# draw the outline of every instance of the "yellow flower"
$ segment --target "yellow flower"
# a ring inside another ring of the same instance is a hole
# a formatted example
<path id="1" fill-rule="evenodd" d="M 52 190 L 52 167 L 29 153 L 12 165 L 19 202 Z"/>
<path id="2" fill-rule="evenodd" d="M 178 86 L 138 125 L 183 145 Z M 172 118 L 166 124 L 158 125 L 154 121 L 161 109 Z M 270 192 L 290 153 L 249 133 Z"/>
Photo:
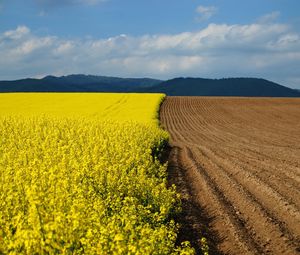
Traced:
<path id="1" fill-rule="evenodd" d="M 157 117 L 158 107 L 165 96 L 157 94 L 46 94 L 19 94 L 0 94 L 0 253 L 7 254 L 165 254 L 192 254 L 190 246 L 175 247 L 177 227 L 170 219 L 169 213 L 177 207 L 175 188 L 166 188 L 166 165 L 162 166 L 156 157 L 163 145 L 168 139 L 168 134 L 159 127 Z"/>

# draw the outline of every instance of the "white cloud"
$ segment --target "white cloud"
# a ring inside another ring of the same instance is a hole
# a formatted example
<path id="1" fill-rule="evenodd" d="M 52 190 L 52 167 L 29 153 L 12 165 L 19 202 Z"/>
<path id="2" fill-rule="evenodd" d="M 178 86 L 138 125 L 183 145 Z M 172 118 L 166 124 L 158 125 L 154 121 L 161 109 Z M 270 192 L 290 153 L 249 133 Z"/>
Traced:
<path id="1" fill-rule="evenodd" d="M 216 14 L 217 10 L 218 9 L 214 6 L 203 6 L 201 5 L 196 8 L 196 11 L 198 15 L 197 20 L 200 21 L 207 20 L 212 17 L 212 16 Z"/>
<path id="2" fill-rule="evenodd" d="M 45 37 L 43 38 L 33 38 L 29 40 L 28 40 L 23 43 L 13 51 L 11 52 L 15 52 L 16 55 L 20 54 L 21 55 L 27 55 L 33 53 L 33 52 L 46 47 L 51 46 L 52 42 L 53 39 L 50 37 Z"/>
<path id="3" fill-rule="evenodd" d="M 270 13 L 269 13 L 263 16 L 258 19 L 258 23 L 271 23 L 278 19 L 279 15 L 280 17 L 280 13 L 279 11 L 275 11 Z"/>
<path id="4" fill-rule="evenodd" d="M 58 44 L 58 47 L 53 50 L 54 55 L 58 55 L 59 56 L 63 54 L 66 54 L 74 49 L 75 45 L 74 46 L 74 42 L 70 41 L 64 41 L 66 42 L 62 42 L 59 46 Z"/>
<path id="5" fill-rule="evenodd" d="M 28 27 L 24 26 L 18 26 L 17 29 L 13 30 L 11 30 L 4 32 L 4 38 L 9 39 L 10 39 L 14 40 L 19 39 L 30 33 L 30 29 Z"/>
<path id="6" fill-rule="evenodd" d="M 146 76 L 161 78 L 168 78 L 178 76 L 192 76 L 216 78 L 220 77 L 247 76 L 261 77 L 280 82 L 286 85 L 300 88 L 300 84 L 294 84 L 300 80 L 300 35 L 287 25 L 267 22 L 244 25 L 211 24 L 202 30 L 169 35 L 147 35 L 136 37 L 122 34 L 111 38 L 95 39 L 89 38 L 85 39 L 71 40 L 53 36 L 39 36 L 30 31 L 27 26 L 20 26 L 15 29 L 0 34 L 0 79 L 13 79 L 25 77 L 39 77 L 43 74 L 62 75 L 72 73 L 79 73 L 137 77 Z"/>

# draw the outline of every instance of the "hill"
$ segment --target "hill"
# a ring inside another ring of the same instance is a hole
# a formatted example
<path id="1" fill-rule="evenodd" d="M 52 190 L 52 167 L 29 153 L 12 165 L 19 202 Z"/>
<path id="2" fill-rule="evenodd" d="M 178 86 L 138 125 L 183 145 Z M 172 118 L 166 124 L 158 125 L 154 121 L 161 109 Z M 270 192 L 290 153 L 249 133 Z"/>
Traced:
<path id="1" fill-rule="evenodd" d="M 165 81 L 146 90 L 152 92 L 157 92 L 164 93 L 171 96 L 238 96 L 261 97 L 300 97 L 300 92 L 284 86 L 278 84 L 264 79 L 250 78 L 238 78 L 216 79 L 190 78 L 176 78 L 171 80 Z"/>
<path id="2" fill-rule="evenodd" d="M 146 78 L 123 78 L 102 76 L 84 75 L 76 74 L 78 75 L 71 75 L 58 77 L 52 76 L 47 76 L 41 79 L 25 79 L 10 81 L 0 81 L 0 92 L 130 92 L 144 88 L 153 86 L 161 83 L 161 80 L 152 79 Z"/>
<path id="3" fill-rule="evenodd" d="M 78 74 L 59 77 L 51 76 L 47 76 L 41 79 L 24 79 L 12 81 L 0 81 L 0 92 L 130 92 L 153 93 L 164 93 L 170 96 L 234 96 L 257 97 L 300 97 L 300 91 L 286 87 L 264 79 L 252 78 L 237 78 L 215 79 L 191 78 L 176 78 L 164 81 L 155 79 L 145 78 L 123 78 L 102 76 L 86 75 L 82 75 Z"/>

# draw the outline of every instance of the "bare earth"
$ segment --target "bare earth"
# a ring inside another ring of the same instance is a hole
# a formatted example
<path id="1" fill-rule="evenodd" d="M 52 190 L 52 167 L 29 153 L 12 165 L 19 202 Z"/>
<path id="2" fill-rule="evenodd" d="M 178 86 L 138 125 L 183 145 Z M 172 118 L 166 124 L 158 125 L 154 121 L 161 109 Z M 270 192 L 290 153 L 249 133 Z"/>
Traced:
<path id="1" fill-rule="evenodd" d="M 169 157 L 169 184 L 175 184 L 182 195 L 183 211 L 178 220 L 182 225 L 179 241 L 190 240 L 200 255 L 200 236 L 207 236 L 210 246 L 210 254 L 236 254 L 240 255 L 255 254 L 300 254 L 300 99 L 240 98 L 175 97 L 167 97 L 161 108 L 161 121 L 163 125 L 171 134 L 171 149 Z"/>

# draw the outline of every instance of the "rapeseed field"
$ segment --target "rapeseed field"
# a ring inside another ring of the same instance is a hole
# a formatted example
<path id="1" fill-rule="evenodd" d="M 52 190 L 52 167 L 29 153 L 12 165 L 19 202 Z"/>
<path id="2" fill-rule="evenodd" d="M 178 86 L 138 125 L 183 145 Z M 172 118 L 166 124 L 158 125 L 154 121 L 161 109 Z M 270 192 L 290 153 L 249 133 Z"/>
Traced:
<path id="1" fill-rule="evenodd" d="M 172 217 L 179 209 L 177 196 L 174 188 L 166 189 L 166 166 L 161 164 L 157 158 L 161 149 L 168 139 L 168 134 L 159 127 L 157 118 L 160 104 L 165 96 L 160 94 L 119 94 L 47 93 L 41 94 L 35 93 L 21 94 L 0 94 L 0 254 L 193 254 L 193 249 L 187 244 L 175 245 L 177 229 Z"/>

